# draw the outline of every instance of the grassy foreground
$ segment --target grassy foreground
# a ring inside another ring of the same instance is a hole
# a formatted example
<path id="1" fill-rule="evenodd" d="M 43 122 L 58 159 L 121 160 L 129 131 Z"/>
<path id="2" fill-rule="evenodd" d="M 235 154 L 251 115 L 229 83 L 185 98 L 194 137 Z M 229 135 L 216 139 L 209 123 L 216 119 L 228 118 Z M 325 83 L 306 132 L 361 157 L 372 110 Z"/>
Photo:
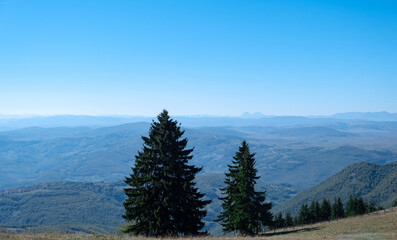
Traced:
<path id="1" fill-rule="evenodd" d="M 345 219 L 337 221 L 321 223 L 310 225 L 304 227 L 290 228 L 283 231 L 267 232 L 263 236 L 253 237 L 245 237 L 243 239 L 251 239 L 288 240 L 297 240 L 304 239 L 311 240 L 324 239 L 347 240 L 363 240 L 372 239 L 377 240 L 390 239 L 397 239 L 397 207 L 386 211 L 358 217 Z M 85 239 L 102 240 L 109 240 L 148 239 L 141 237 L 119 236 L 115 235 L 77 234 L 40 233 L 0 233 L 0 239 L 5 240 L 72 240 L 81 240 Z M 212 237 L 206 237 L 205 239 L 233 240 L 243 238 L 243 237 L 223 237 L 216 238 Z"/>

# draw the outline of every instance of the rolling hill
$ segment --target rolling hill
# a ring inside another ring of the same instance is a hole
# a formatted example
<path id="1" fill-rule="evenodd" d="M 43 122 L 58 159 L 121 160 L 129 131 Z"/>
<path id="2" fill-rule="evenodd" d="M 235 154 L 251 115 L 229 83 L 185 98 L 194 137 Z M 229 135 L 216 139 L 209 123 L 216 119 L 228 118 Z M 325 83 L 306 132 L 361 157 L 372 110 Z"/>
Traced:
<path id="1" fill-rule="evenodd" d="M 363 199 L 367 201 L 374 200 L 376 204 L 385 207 L 389 207 L 392 205 L 392 201 L 397 198 L 397 163 L 395 162 L 383 165 L 365 162 L 361 162 L 349 166 L 338 173 L 319 184 L 311 188 L 297 194 L 297 195 L 275 207 L 272 211 L 275 212 L 289 212 L 296 214 L 300 207 L 304 203 L 308 203 L 313 200 L 321 201 L 324 197 L 332 201 L 337 197 L 341 198 L 343 203 L 346 204 L 350 195 L 363 197 Z"/>

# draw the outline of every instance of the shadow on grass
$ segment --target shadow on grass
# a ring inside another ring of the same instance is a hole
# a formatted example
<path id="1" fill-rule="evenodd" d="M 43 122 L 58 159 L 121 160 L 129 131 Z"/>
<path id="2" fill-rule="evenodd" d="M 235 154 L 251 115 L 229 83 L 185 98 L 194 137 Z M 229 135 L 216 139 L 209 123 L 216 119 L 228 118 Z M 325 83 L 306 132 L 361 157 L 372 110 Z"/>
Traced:
<path id="1" fill-rule="evenodd" d="M 306 232 L 315 231 L 320 230 L 320 227 L 307 227 L 305 228 L 301 228 L 297 229 L 289 230 L 278 232 L 269 232 L 261 234 L 261 236 L 271 236 L 284 235 L 293 233 Z"/>

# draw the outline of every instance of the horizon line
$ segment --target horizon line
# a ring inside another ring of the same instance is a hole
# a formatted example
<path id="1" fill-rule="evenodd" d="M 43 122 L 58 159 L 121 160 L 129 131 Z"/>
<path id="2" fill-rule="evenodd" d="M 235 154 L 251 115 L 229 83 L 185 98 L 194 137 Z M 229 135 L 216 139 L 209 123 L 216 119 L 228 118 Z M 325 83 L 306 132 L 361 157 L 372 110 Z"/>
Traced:
<path id="1" fill-rule="evenodd" d="M 330 117 L 341 114 L 379 114 L 381 113 L 386 114 L 390 114 L 392 115 L 397 113 L 385 111 L 370 111 L 364 112 L 356 111 L 358 112 L 351 111 L 349 112 L 338 112 L 331 114 L 322 115 L 312 114 L 307 115 L 279 114 L 280 115 L 274 114 L 264 114 L 260 112 L 254 112 L 252 113 L 248 112 L 244 112 L 239 115 L 217 115 L 203 114 L 181 115 L 175 115 L 171 114 L 171 116 L 176 117 L 190 117 L 194 118 L 207 117 L 222 118 L 220 117 L 233 118 L 260 118 L 283 117 L 303 117 L 314 118 L 318 117 L 319 118 Z M 46 117 L 51 117 L 72 116 L 76 117 L 80 116 L 89 117 L 114 117 L 137 118 L 154 118 L 158 115 L 153 116 L 143 115 L 114 114 L 75 114 L 71 113 L 51 114 L 33 114 L 29 113 L 19 114 L 7 114 L 0 113 L 0 117 L 17 118 L 23 118 Z"/>

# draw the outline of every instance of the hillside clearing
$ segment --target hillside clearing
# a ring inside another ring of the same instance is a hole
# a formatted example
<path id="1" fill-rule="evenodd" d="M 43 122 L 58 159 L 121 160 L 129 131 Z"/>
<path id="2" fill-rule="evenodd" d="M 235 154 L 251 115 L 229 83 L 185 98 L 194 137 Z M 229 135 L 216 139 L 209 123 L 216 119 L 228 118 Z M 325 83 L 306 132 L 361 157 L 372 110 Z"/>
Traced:
<path id="1" fill-rule="evenodd" d="M 299 240 L 303 239 L 314 240 L 326 239 L 343 240 L 388 240 L 397 239 L 397 207 L 386 211 L 377 212 L 372 214 L 335 221 L 315 224 L 303 227 L 299 227 L 285 231 L 268 232 L 264 236 L 256 237 L 244 237 L 246 239 L 291 240 Z M 88 239 L 109 240 L 148 239 L 147 238 L 111 235 L 83 234 L 69 234 L 47 233 L 25 233 L 21 234 L 13 233 L 0 233 L 0 239 L 9 240 L 76 240 Z M 243 237 L 207 237 L 205 239 L 234 240 L 243 238 Z"/>

